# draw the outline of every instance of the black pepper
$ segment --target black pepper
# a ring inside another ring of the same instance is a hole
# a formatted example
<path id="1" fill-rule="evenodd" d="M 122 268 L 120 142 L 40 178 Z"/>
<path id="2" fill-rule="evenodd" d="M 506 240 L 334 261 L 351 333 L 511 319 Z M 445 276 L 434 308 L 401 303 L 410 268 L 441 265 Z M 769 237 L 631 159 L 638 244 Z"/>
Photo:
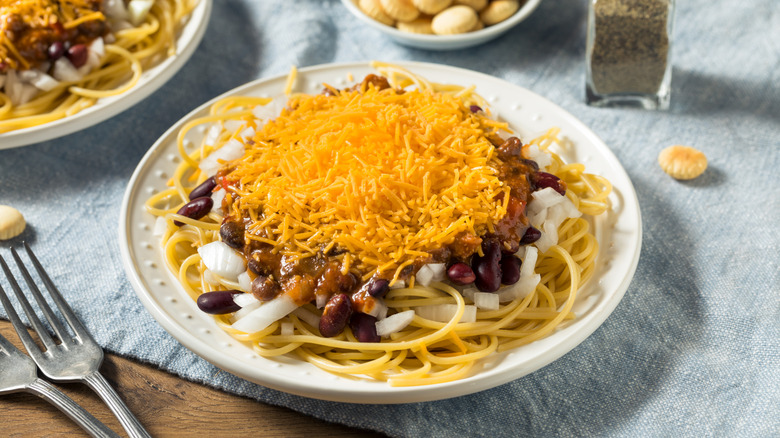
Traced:
<path id="1" fill-rule="evenodd" d="M 638 95 L 659 95 L 666 94 L 665 98 L 668 105 L 669 62 L 671 21 L 673 10 L 673 0 L 593 0 L 589 16 L 588 53 L 588 101 L 603 99 L 605 95 L 633 94 Z M 663 106 L 664 96 L 660 96 L 659 106 Z"/>

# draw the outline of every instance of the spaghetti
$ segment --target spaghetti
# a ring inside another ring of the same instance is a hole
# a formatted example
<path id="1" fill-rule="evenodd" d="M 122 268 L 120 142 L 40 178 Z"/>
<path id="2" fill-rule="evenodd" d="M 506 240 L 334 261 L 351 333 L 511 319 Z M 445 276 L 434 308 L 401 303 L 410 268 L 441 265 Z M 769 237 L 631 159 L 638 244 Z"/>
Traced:
<path id="1" fill-rule="evenodd" d="M 37 126 L 75 114 L 95 104 L 98 99 L 122 94 L 137 84 L 143 71 L 175 53 L 175 37 L 198 0 L 57 0 L 0 0 L 0 133 Z"/>
<path id="2" fill-rule="evenodd" d="M 571 310 L 578 290 L 593 274 L 599 247 L 586 218 L 609 210 L 611 185 L 604 178 L 586 173 L 583 164 L 566 163 L 550 149 L 561 141 L 555 128 L 524 145 L 514 137 L 506 124 L 490 119 L 485 102 L 470 88 L 432 83 L 395 65 L 373 63 L 382 76 L 370 76 L 351 89 L 337 90 L 327 85 L 322 95 L 291 95 L 279 114 L 265 107 L 271 99 L 232 96 L 214 103 L 209 115 L 187 123 L 177 137 L 183 160 L 170 181 L 171 188 L 149 197 L 145 208 L 158 218 L 157 228 L 167 265 L 193 299 L 236 339 L 251 343 L 258 354 L 267 357 L 290 354 L 332 373 L 386 381 L 394 386 L 435 384 L 467 377 L 478 359 L 541 339 L 574 315 Z M 200 125 L 209 126 L 203 144 L 188 152 L 184 139 L 188 130 Z"/>

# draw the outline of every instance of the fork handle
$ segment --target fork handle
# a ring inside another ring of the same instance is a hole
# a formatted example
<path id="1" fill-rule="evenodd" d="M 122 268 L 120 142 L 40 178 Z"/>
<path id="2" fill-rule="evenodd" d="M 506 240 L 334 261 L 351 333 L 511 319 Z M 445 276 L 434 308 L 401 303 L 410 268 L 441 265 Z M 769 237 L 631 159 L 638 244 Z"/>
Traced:
<path id="1" fill-rule="evenodd" d="M 128 408 L 115 391 L 106 380 L 97 370 L 88 374 L 84 378 L 84 382 L 99 395 L 115 415 L 125 430 L 131 438 L 152 438 Z"/>
<path id="2" fill-rule="evenodd" d="M 56 388 L 44 380 L 38 378 L 27 386 L 26 390 L 44 399 L 54 405 L 69 417 L 93 437 L 104 438 L 119 438 L 119 436 L 66 395 Z"/>

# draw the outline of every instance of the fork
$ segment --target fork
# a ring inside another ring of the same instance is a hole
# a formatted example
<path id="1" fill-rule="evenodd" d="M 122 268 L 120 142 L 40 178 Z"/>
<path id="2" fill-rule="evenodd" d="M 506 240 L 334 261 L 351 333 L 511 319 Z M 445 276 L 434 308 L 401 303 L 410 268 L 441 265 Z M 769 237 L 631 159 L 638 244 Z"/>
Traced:
<path id="1" fill-rule="evenodd" d="M 28 392 L 36 395 L 51 403 L 63 412 L 92 436 L 101 438 L 105 437 L 118 438 L 119 436 L 66 395 L 47 382 L 37 377 L 37 368 L 34 362 L 15 347 L 4 337 L 0 334 L 0 395 L 18 392 Z M 5 296 L 0 296 L 1 300 Z"/>
<path id="2" fill-rule="evenodd" d="M 54 381 L 81 381 L 97 393 L 112 411 L 131 438 L 151 438 L 103 376 L 98 371 L 103 359 L 103 351 L 79 320 L 53 283 L 28 245 L 24 243 L 27 254 L 71 331 L 67 331 L 60 319 L 55 315 L 36 285 L 15 249 L 11 248 L 12 255 L 33 296 L 60 343 L 56 343 L 54 339 L 33 310 L 31 306 L 2 256 L 0 256 L 0 265 L 34 329 L 45 348 L 41 350 L 27 331 L 4 291 L 0 288 L 0 298 L 17 333 L 28 352 L 43 373 Z"/>

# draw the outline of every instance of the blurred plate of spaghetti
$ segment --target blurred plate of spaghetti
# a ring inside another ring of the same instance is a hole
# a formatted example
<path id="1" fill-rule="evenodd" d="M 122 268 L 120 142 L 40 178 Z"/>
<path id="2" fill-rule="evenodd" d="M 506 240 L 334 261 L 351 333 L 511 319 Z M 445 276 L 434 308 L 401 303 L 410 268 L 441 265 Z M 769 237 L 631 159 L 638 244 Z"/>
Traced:
<path id="1" fill-rule="evenodd" d="M 159 0 L 155 3 L 144 0 L 133 0 L 127 8 L 115 0 L 101 0 L 102 9 L 61 24 L 70 17 L 64 13 L 56 14 L 34 2 L 20 2 L 4 6 L 9 16 L 26 16 L 17 25 L 21 35 L 33 35 L 49 48 L 42 52 L 27 51 L 26 57 L 13 50 L 7 49 L 5 65 L 0 71 L 0 149 L 24 146 L 64 136 L 95 125 L 135 105 L 166 83 L 191 57 L 205 33 L 213 0 Z M 36 28 L 36 14 L 49 14 L 48 25 Z M 30 39 L 22 36 L 15 43 L 23 44 Z M 80 0 L 71 0 L 75 5 L 85 3 Z M 14 40 L 8 39 L 6 46 L 13 45 Z M 14 20 L 4 19 L 9 24 Z"/>

